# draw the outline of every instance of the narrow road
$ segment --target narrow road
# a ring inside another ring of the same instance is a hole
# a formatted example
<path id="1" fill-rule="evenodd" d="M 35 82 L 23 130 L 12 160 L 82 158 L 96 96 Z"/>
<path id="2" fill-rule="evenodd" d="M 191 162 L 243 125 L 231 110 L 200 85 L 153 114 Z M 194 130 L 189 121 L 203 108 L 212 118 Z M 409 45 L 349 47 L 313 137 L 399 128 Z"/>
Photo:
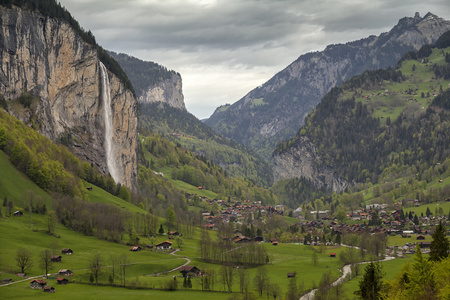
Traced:
<path id="1" fill-rule="evenodd" d="M 343 274 L 336 280 L 332 283 L 332 286 L 337 286 L 337 285 L 342 283 L 347 275 L 351 273 L 351 264 L 349 264 L 344 266 L 342 272 Z M 309 292 L 301 297 L 300 300 L 310 300 L 314 299 L 315 291 L 316 293 L 317 289 L 314 289 Z M 393 257 L 389 256 L 382 260 L 379 260 L 379 262 L 383 261 L 387 261 L 395 259 L 395 257 Z M 367 261 L 358 263 L 356 264 L 364 264 L 372 262 L 370 261 Z"/>
<path id="2" fill-rule="evenodd" d="M 178 259 L 185 259 L 186 261 L 186 263 L 180 266 L 168 271 L 156 273 L 150 274 L 146 274 L 143 276 L 158 276 L 162 274 L 169 273 L 177 270 L 189 264 L 192 261 L 187 257 L 178 257 Z M 170 253 L 170 255 L 176 255 L 174 254 L 180 250 L 181 249 L 176 249 L 176 250 Z"/>
<path id="3" fill-rule="evenodd" d="M 45 274 L 41 275 L 39 275 L 25 278 L 21 280 L 19 280 L 4 284 L 0 284 L 0 287 L 7 286 L 27 281 L 29 282 L 33 279 L 44 278 Z M 179 269 L 184 266 L 185 266 L 191 262 L 190 258 L 184 257 L 178 257 L 175 259 L 183 259 L 187 261 L 186 263 L 180 266 L 169 271 L 162 272 L 153 274 L 147 274 L 143 276 L 156 276 L 162 274 L 167 273 L 178 270 Z M 125 265 L 129 266 L 130 265 L 143 264 L 147 264 L 150 262 L 137 262 L 135 263 L 128 263 L 123 265 Z M 87 268 L 83 268 L 85 269 L 78 269 L 74 270 L 74 272 L 81 271 L 85 271 L 89 269 Z M 157 262 L 173 260 L 174 259 L 165 259 L 163 260 L 158 260 L 152 262 Z M 179 249 L 177 249 L 169 254 L 174 255 L 175 255 L 175 253 L 179 251 Z M 59 274 L 57 273 L 49 273 L 50 275 L 48 276 L 56 276 Z M 113 266 L 102 266 L 102 268 L 107 268 Z M 115 266 L 119 266 L 121 265 L 117 265 Z"/>

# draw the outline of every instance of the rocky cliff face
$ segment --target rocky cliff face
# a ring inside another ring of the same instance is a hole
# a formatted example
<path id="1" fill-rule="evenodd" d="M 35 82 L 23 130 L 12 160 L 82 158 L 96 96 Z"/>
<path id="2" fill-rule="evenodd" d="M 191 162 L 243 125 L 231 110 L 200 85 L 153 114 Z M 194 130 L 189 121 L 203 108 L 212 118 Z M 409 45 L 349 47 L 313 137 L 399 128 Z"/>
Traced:
<path id="1" fill-rule="evenodd" d="M 239 142 L 249 147 L 266 159 L 270 161 L 272 152 L 278 142 L 293 137 L 299 129 L 308 113 L 312 111 L 326 93 L 333 87 L 345 80 L 364 71 L 395 66 L 398 61 L 406 52 L 419 49 L 422 45 L 434 43 L 441 34 L 450 29 L 450 22 L 432 14 L 428 14 L 422 18 L 417 14 L 412 18 L 404 18 L 389 32 L 345 44 L 331 45 L 321 52 L 309 53 L 301 56 L 294 62 L 263 85 L 253 90 L 240 100 L 228 107 L 219 109 L 205 122 L 218 132 Z"/>
<path id="2" fill-rule="evenodd" d="M 16 8 L 8 9 L 0 6 L 1 25 L 0 38 L 0 93 L 9 100 L 10 112 L 26 123 L 32 125 L 43 134 L 54 141 L 70 135 L 72 142 L 67 144 L 78 156 L 94 164 L 104 173 L 108 173 L 105 154 L 105 124 L 103 112 L 102 84 L 99 61 L 95 47 L 84 42 L 66 22 L 46 17 L 40 14 Z M 114 157 L 118 164 L 120 176 L 115 180 L 133 188 L 137 186 L 137 110 L 136 101 L 132 93 L 124 87 L 116 76 L 109 72 L 110 90 L 112 100 Z M 25 92 L 34 95 L 39 101 L 30 107 L 27 114 L 15 108 L 15 100 Z"/>
<path id="3" fill-rule="evenodd" d="M 165 67 L 153 62 L 145 61 L 139 59 L 122 53 L 118 54 L 114 52 L 108 52 L 120 65 L 125 72 L 135 88 L 138 99 L 140 103 L 165 103 L 172 107 L 186 111 L 186 110 L 182 88 L 182 79 L 180 74 L 174 71 L 167 70 Z"/>
<path id="4" fill-rule="evenodd" d="M 307 137 L 302 137 L 296 147 L 291 147 L 286 151 L 274 157 L 274 180 L 277 181 L 281 179 L 300 177 L 303 177 L 309 180 L 318 188 L 326 188 L 334 191 L 335 192 L 341 192 L 348 186 L 347 182 L 336 174 L 331 167 L 325 166 L 321 161 L 320 157 L 317 153 L 314 145 L 309 140 Z"/>
<path id="5" fill-rule="evenodd" d="M 156 103 L 158 102 L 165 103 L 175 108 L 186 110 L 184 100 L 184 96 L 182 90 L 182 82 L 180 74 L 171 74 L 173 75 L 169 78 L 161 81 L 155 84 L 148 86 L 146 90 L 139 98 L 139 103 Z"/>

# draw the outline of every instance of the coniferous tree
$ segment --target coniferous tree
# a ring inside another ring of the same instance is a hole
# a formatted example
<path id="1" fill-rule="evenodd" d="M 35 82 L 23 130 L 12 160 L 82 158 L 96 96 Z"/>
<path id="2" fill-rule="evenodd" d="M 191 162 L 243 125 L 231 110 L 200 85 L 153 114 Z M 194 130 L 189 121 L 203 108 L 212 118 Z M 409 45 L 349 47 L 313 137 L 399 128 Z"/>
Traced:
<path id="1" fill-rule="evenodd" d="M 382 281 L 383 275 L 381 265 L 378 263 L 371 262 L 366 266 L 364 275 L 361 281 L 359 281 L 359 290 L 354 293 L 362 299 L 367 300 L 374 300 L 381 299 L 381 292 L 384 287 L 383 279 Z"/>
<path id="2" fill-rule="evenodd" d="M 450 249 L 450 245 L 449 241 L 446 236 L 446 230 L 441 221 L 437 227 L 436 227 L 435 231 L 432 236 L 433 240 L 431 243 L 430 250 L 430 258 L 428 258 L 432 261 L 439 261 L 448 257 Z"/>

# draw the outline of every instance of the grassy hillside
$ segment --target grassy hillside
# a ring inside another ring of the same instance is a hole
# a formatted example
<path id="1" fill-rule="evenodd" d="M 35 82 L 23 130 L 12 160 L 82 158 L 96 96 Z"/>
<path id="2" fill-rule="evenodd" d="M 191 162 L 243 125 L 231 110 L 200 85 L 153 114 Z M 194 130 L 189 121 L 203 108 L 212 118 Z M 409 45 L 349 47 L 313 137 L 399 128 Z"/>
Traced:
<path id="1" fill-rule="evenodd" d="M 28 197 L 31 191 L 36 197 L 40 197 L 45 201 L 46 205 L 51 205 L 50 196 L 45 192 L 41 189 L 33 182 L 15 168 L 14 167 L 9 160 L 9 158 L 5 155 L 3 151 L 0 151 L 0 199 L 3 201 L 6 196 L 10 200 L 12 200 L 15 205 L 21 205 L 22 198 L 24 202 Z"/>
<path id="2" fill-rule="evenodd" d="M 221 167 L 232 177 L 249 179 L 259 185 L 267 187 L 272 184 L 272 176 L 270 168 L 264 161 L 248 149 L 234 141 L 217 134 L 208 126 L 186 111 L 180 110 L 161 103 L 155 103 L 153 104 L 141 104 L 140 132 L 146 134 L 150 132 L 155 133 L 182 145 L 186 148 L 195 153 L 206 157 L 211 162 Z"/>
<path id="3" fill-rule="evenodd" d="M 421 50 L 421 55 L 412 53 L 400 62 L 397 69 L 370 71 L 350 79 L 328 93 L 314 111 L 307 117 L 305 126 L 301 128 L 296 137 L 285 143 L 278 145 L 275 155 L 296 147 L 302 138 L 308 138 L 314 146 L 321 161 L 317 167 L 332 168 L 336 175 L 350 183 L 350 191 L 363 191 L 363 199 L 369 203 L 374 199 L 384 195 L 383 203 L 408 197 L 426 201 L 432 201 L 450 196 L 448 166 L 450 155 L 449 145 L 450 95 L 450 48 Z M 312 194 L 305 183 L 296 179 L 290 179 L 276 184 L 272 189 L 279 197 L 281 202 L 292 203 L 292 199 L 310 200 L 320 195 Z M 366 188 L 370 183 L 377 188 Z M 331 198 L 325 193 L 324 198 Z"/>

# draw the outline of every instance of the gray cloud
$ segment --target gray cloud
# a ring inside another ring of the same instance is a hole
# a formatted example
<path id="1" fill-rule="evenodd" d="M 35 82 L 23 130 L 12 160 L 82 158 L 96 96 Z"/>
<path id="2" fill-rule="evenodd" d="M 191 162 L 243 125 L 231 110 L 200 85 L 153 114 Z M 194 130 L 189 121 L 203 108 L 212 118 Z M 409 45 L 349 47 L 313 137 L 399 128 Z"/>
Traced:
<path id="1" fill-rule="evenodd" d="M 208 117 L 218 105 L 237 101 L 254 87 L 263 83 L 298 57 L 306 52 L 324 49 L 327 44 L 344 43 L 387 31 L 395 25 L 401 17 L 412 16 L 417 11 L 423 15 L 430 11 L 446 19 L 450 18 L 450 7 L 447 0 L 374 0 L 370 1 L 360 0 L 334 1 L 325 0 L 130 0 L 60 0 L 61 4 L 66 7 L 85 29 L 90 29 L 104 48 L 133 55 L 141 59 L 153 61 L 180 72 L 183 78 L 186 105 L 191 112 L 200 118 Z"/>

